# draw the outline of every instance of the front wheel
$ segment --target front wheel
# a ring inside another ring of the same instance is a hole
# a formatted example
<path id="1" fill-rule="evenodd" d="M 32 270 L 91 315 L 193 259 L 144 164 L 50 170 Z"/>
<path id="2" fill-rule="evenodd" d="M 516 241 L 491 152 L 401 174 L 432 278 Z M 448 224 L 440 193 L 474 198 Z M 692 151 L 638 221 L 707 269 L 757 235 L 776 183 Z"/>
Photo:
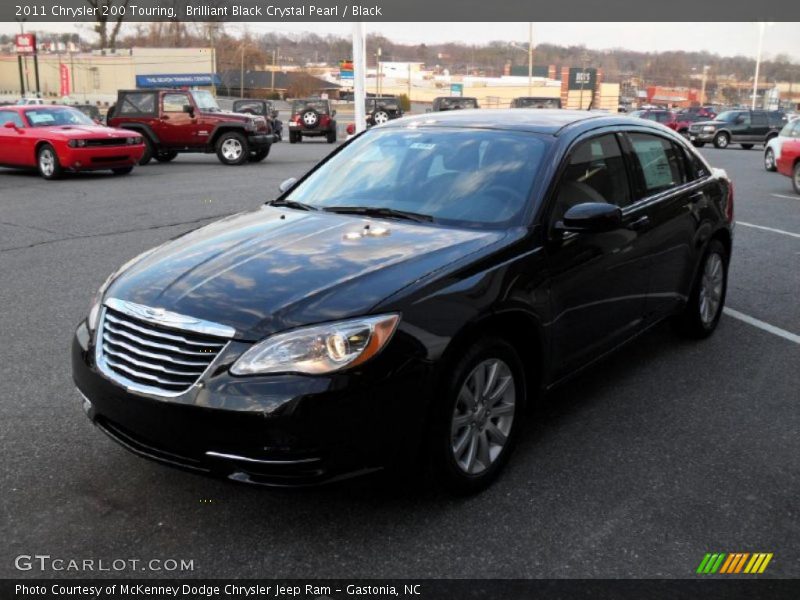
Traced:
<path id="1" fill-rule="evenodd" d="M 488 486 L 497 476 L 510 455 L 518 434 L 525 402 L 525 383 L 520 359 L 512 346 L 500 338 L 486 338 L 470 347 L 457 361 L 444 377 L 442 402 L 436 409 L 429 440 L 431 463 L 435 479 L 456 493 L 474 493 Z"/>
<path id="2" fill-rule="evenodd" d="M 327 133 L 327 141 L 330 145 L 330 143 L 335 143 L 337 140 L 337 132 L 335 128 L 333 129 Z"/>
<path id="3" fill-rule="evenodd" d="M 271 147 L 272 146 L 268 145 L 267 146 L 251 153 L 249 157 L 249 162 L 261 162 L 269 155 Z"/>
<path id="4" fill-rule="evenodd" d="M 723 310 L 727 286 L 728 262 L 728 254 L 724 246 L 720 241 L 715 239 L 710 242 L 703 257 L 689 300 L 683 311 L 679 316 L 677 322 L 679 332 L 688 337 L 695 338 L 704 338 L 710 336 L 716 328 Z"/>
<path id="5" fill-rule="evenodd" d="M 37 156 L 37 164 L 39 173 L 44 179 L 49 180 L 59 179 L 63 174 L 63 170 L 61 166 L 57 155 L 54 148 L 49 144 L 44 144 L 39 150 Z"/>
<path id="6" fill-rule="evenodd" d="M 705 146 L 705 142 L 695 141 L 693 141 L 692 144 L 694 147 L 701 148 Z"/>
<path id="7" fill-rule="evenodd" d="M 723 149 L 727 148 L 730 142 L 730 136 L 726 133 L 722 132 L 722 133 L 717 134 L 713 141 L 715 147 L 719 149 Z"/>
<path id="8" fill-rule="evenodd" d="M 743 149 L 748 150 L 752 149 L 754 146 L 754 144 L 744 144 L 744 143 L 740 145 Z"/>
<path id="9" fill-rule="evenodd" d="M 776 164 L 774 151 L 772 148 L 768 148 L 765 153 L 764 158 L 764 162 L 765 170 L 772 172 L 776 171 Z"/>
<path id="10" fill-rule="evenodd" d="M 171 162 L 173 160 L 177 157 L 178 153 L 177 151 L 166 151 L 156 155 L 155 158 L 158 162 L 165 163 Z"/>
<path id="11" fill-rule="evenodd" d="M 124 167 L 116 168 L 112 169 L 112 172 L 116 175 L 125 175 L 130 174 L 133 170 L 134 166 L 127 166 L 129 167 Z"/>
<path id="12" fill-rule="evenodd" d="M 240 165 L 247 162 L 250 153 L 247 139 L 241 134 L 235 131 L 231 131 L 222 134 L 219 138 L 216 145 L 216 153 L 221 163 L 228 165 Z"/>
<path id="13" fill-rule="evenodd" d="M 155 150 L 153 142 L 145 135 L 143 139 L 145 147 L 144 151 L 138 163 L 141 166 L 147 165 L 151 161 L 155 154 Z"/>

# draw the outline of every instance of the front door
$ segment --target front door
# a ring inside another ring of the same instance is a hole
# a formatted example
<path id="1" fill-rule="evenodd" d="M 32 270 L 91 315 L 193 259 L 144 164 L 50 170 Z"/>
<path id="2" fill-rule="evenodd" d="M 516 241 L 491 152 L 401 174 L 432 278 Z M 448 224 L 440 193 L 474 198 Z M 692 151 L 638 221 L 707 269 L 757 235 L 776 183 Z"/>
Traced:
<path id="1" fill-rule="evenodd" d="M 184 111 L 184 106 L 193 106 L 188 93 L 180 92 L 169 92 L 163 94 L 161 98 L 161 108 L 159 121 L 156 132 L 162 145 L 169 147 L 181 147 L 196 145 L 196 130 L 197 116 Z"/>
<path id="2" fill-rule="evenodd" d="M 620 145 L 620 133 L 607 133 L 579 142 L 569 153 L 553 199 L 549 216 L 548 269 L 550 280 L 550 292 L 552 340 L 551 353 L 556 377 L 563 376 L 612 348 L 633 334 L 642 323 L 648 282 L 648 254 L 645 244 L 648 228 L 644 211 L 632 206 L 631 175 Z M 556 225 L 572 206 L 588 202 L 614 203 L 625 211 L 624 226 L 618 230 L 600 233 L 559 233 Z"/>
<path id="3" fill-rule="evenodd" d="M 26 138 L 23 119 L 15 110 L 0 111 L 0 164 L 6 165 L 23 166 L 35 165 L 33 141 Z M 7 127 L 7 123 L 11 123 L 16 127 Z M 24 161 L 27 156 L 28 160 Z"/>

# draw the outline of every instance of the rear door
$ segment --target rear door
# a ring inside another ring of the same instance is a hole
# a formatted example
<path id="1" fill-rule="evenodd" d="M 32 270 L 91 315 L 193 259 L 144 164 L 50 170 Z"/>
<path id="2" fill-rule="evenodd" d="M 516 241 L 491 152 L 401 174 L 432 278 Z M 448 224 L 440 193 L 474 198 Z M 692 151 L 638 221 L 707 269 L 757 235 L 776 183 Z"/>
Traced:
<path id="1" fill-rule="evenodd" d="M 619 142 L 619 133 L 609 132 L 577 141 L 567 156 L 550 202 L 547 224 L 549 232 L 548 253 L 548 270 L 550 285 L 552 341 L 551 352 L 557 377 L 563 376 L 610 349 L 632 335 L 642 323 L 648 282 L 648 247 L 646 223 L 642 219 L 644 212 L 631 206 L 630 173 Z M 625 227 L 618 230 L 600 233 L 560 233 L 556 226 L 570 207 L 585 202 L 601 202 L 615 204 L 625 211 Z"/>
<path id="2" fill-rule="evenodd" d="M 684 302 L 688 296 L 693 274 L 692 269 L 695 262 L 695 241 L 700 212 L 709 201 L 714 190 L 707 167 L 688 153 L 679 142 L 656 132 L 631 132 L 625 136 L 634 167 L 635 178 L 633 207 L 639 207 L 648 219 L 648 251 L 650 262 L 648 290 L 645 314 L 648 320 L 656 319 L 674 310 Z"/>
<path id="3" fill-rule="evenodd" d="M 751 141 L 763 144 L 770 129 L 767 113 L 763 111 L 753 111 L 751 119 Z"/>
<path id="4" fill-rule="evenodd" d="M 751 125 L 751 115 L 749 111 L 744 111 L 739 113 L 735 119 L 728 125 L 731 132 L 731 141 L 740 142 L 748 142 L 752 140 Z"/>

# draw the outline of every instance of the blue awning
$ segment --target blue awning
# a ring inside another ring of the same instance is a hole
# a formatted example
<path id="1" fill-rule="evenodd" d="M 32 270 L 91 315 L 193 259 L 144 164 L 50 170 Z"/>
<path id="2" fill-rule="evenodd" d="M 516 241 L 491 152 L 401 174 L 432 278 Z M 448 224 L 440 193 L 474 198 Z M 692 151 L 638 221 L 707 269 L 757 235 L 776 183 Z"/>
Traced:
<path id="1" fill-rule="evenodd" d="M 205 73 L 190 73 L 188 74 L 163 74 L 141 75 L 136 75 L 136 84 L 137 88 L 180 87 L 221 85 L 221 80 L 217 74 Z"/>

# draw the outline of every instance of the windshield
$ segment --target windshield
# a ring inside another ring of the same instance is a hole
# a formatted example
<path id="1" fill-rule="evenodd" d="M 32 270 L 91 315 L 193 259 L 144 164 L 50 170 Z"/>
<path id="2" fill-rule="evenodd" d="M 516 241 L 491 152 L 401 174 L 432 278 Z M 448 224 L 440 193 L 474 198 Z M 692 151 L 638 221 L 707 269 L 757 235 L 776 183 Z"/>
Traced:
<path id="1" fill-rule="evenodd" d="M 286 196 L 285 200 L 298 202 L 322 209 L 340 207 L 367 207 L 409 212 L 431 217 L 438 223 L 458 226 L 500 228 L 518 224 L 527 203 L 546 144 L 534 134 L 488 130 L 436 128 L 375 130 L 358 138 L 342 151 L 334 156 Z"/>
<path id="2" fill-rule="evenodd" d="M 233 106 L 234 111 L 241 113 L 249 113 L 259 115 L 265 115 L 268 109 L 263 102 L 257 101 L 236 101 Z"/>
<path id="3" fill-rule="evenodd" d="M 191 92 L 197 107 L 202 111 L 208 111 L 212 112 L 221 110 L 215 98 L 209 91 L 203 90 L 196 90 Z"/>
<path id="4" fill-rule="evenodd" d="M 31 127 L 59 126 L 70 125 L 95 125 L 94 121 L 82 112 L 76 109 L 64 107 L 49 107 L 25 110 L 25 114 Z"/>
<path id="5" fill-rule="evenodd" d="M 742 113 L 738 111 L 726 111 L 721 113 L 717 116 L 715 120 L 729 122 L 733 121 Z"/>
<path id="6" fill-rule="evenodd" d="M 559 99 L 549 98 L 523 97 L 521 98 L 517 98 L 515 102 L 517 107 L 526 108 L 561 108 L 561 103 Z"/>
<path id="7" fill-rule="evenodd" d="M 328 103 L 324 100 L 305 100 L 303 101 L 297 101 L 292 104 L 292 112 L 295 114 L 302 112 L 310 108 L 319 113 L 328 113 Z"/>

